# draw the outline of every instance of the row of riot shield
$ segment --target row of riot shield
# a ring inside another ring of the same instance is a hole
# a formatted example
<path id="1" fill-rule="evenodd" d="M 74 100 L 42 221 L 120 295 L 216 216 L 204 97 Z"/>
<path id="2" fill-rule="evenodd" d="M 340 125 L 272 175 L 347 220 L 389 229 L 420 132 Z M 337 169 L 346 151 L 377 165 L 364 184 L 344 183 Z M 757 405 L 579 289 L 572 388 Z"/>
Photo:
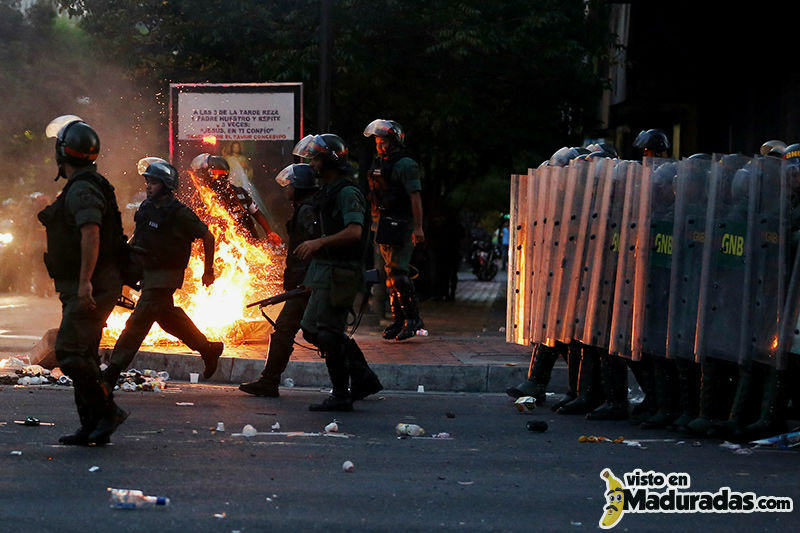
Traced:
<path id="1" fill-rule="evenodd" d="M 797 323 L 800 309 L 800 257 L 789 240 L 792 222 L 790 201 L 792 185 L 779 159 L 728 155 L 675 160 L 647 158 L 643 163 L 597 158 L 587 161 L 573 160 L 568 167 L 544 166 L 512 179 L 512 240 L 510 253 L 508 341 L 524 344 L 579 341 L 633 359 L 650 356 L 701 360 L 708 357 L 746 364 L 753 362 L 782 366 L 780 354 L 790 349 L 800 354 L 800 327 Z"/>

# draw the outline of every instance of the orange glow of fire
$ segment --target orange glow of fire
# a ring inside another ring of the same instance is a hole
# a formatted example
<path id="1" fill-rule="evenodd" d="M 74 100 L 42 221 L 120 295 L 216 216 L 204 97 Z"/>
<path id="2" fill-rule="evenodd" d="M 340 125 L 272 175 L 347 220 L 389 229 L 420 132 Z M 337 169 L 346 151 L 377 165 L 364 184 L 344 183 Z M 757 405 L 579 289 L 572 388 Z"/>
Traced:
<path id="1" fill-rule="evenodd" d="M 214 136 L 207 136 L 203 137 L 202 141 L 207 144 L 216 145 L 217 143 L 217 138 Z"/>
<path id="2" fill-rule="evenodd" d="M 193 178 L 201 205 L 195 212 L 208 226 L 215 239 L 214 272 L 217 280 L 209 287 L 203 287 L 201 280 L 204 268 L 202 244 L 200 240 L 195 241 L 182 289 L 175 292 L 175 305 L 181 307 L 198 327 L 210 340 L 223 341 L 227 344 L 240 344 L 247 340 L 254 324 L 264 322 L 256 307 L 245 309 L 246 304 L 281 292 L 281 278 L 284 259 L 282 247 L 273 247 L 265 241 L 254 241 L 235 221 L 210 189 Z M 123 330 L 130 312 L 117 307 L 109 317 L 103 336 L 103 345 L 112 345 Z M 142 345 L 181 345 L 179 341 L 154 324 Z"/>

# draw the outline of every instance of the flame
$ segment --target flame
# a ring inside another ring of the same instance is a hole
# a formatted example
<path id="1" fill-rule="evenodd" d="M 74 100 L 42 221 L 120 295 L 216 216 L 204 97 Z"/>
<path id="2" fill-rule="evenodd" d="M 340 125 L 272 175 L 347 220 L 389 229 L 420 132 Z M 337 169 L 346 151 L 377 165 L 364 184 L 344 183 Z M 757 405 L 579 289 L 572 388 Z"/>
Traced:
<path id="1" fill-rule="evenodd" d="M 207 144 L 216 145 L 217 144 L 217 140 L 216 136 L 211 135 L 213 136 L 204 136 L 202 140 L 204 144 L 205 143 Z"/>
<path id="2" fill-rule="evenodd" d="M 4 359 L 0 360 L 0 369 L 3 368 L 5 368 L 8 362 L 8 360 L 7 359 Z"/>
<path id="3" fill-rule="evenodd" d="M 195 241 L 187 270 L 183 287 L 175 293 L 175 305 L 181 307 L 198 327 L 210 340 L 223 341 L 227 344 L 240 344 L 245 341 L 249 330 L 248 324 L 259 316 L 258 308 L 244 309 L 247 303 L 265 298 L 280 292 L 283 264 L 282 249 L 271 246 L 264 241 L 254 241 L 248 232 L 239 226 L 209 188 L 192 177 L 200 201 L 195 212 L 208 226 L 215 239 L 214 271 L 216 276 L 214 284 L 207 288 L 202 285 L 201 278 L 204 268 L 202 241 Z M 123 330 L 130 311 L 115 308 L 114 312 L 109 316 L 103 336 L 103 344 L 112 345 Z M 180 345 L 179 341 L 154 324 L 142 345 Z"/>
<path id="4" fill-rule="evenodd" d="M 771 346 L 772 351 L 773 350 L 777 349 L 778 345 L 778 337 L 775 337 Z"/>
<path id="5" fill-rule="evenodd" d="M 0 233 L 0 244 L 10 244 L 13 240 L 13 234 L 9 233 Z"/>

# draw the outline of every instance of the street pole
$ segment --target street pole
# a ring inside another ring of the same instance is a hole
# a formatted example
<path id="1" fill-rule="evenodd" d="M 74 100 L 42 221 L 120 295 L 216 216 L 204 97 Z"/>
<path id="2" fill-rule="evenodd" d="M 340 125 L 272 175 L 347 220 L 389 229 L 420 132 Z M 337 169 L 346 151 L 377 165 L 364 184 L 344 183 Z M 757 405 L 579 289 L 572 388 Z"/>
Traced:
<path id="1" fill-rule="evenodd" d="M 330 127 L 331 87 L 332 80 L 331 63 L 332 34 L 331 19 L 332 0 L 321 0 L 320 43 L 320 75 L 319 94 L 318 127 L 320 133 L 324 133 L 328 131 Z"/>

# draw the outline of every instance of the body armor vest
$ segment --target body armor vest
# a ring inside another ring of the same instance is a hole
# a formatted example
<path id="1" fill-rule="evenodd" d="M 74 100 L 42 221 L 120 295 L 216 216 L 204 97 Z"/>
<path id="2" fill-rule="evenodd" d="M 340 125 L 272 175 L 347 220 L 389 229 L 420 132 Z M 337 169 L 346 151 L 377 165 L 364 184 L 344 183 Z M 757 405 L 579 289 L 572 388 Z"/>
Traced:
<path id="1" fill-rule="evenodd" d="M 54 202 L 38 213 L 38 219 L 46 227 L 47 243 L 47 251 L 43 256 L 50 277 L 56 280 L 70 281 L 79 279 L 81 262 L 81 230 L 69 218 L 66 206 L 66 200 L 70 188 L 79 181 L 89 181 L 99 188 L 105 200 L 105 207 L 100 226 L 100 242 L 98 259 L 95 270 L 112 265 L 119 268 L 126 257 L 127 247 L 127 239 L 123 232 L 120 212 L 118 208 L 113 186 L 92 167 L 78 172 L 70 179 Z"/>
<path id="2" fill-rule="evenodd" d="M 405 152 L 401 151 L 392 154 L 387 158 L 378 158 L 369 173 L 368 178 L 370 190 L 370 201 L 374 213 L 378 212 L 383 215 L 395 218 L 412 219 L 413 215 L 410 197 L 401 181 L 393 176 L 393 170 L 396 163 L 409 155 Z"/>
<path id="3" fill-rule="evenodd" d="M 164 206 L 159 208 L 149 200 L 145 200 L 137 211 L 134 218 L 136 225 L 134 240 L 134 245 L 146 251 L 141 255 L 142 267 L 149 269 L 169 269 L 182 270 L 186 268 L 191 254 L 191 240 L 177 234 L 174 230 L 174 216 L 180 209 L 189 209 L 174 197 Z"/>
<path id="4" fill-rule="evenodd" d="M 323 189 L 314 197 L 313 206 L 315 217 L 315 227 L 319 233 L 314 237 L 322 237 L 336 234 L 345 228 L 344 220 L 340 212 L 334 216 L 338 194 L 346 187 L 358 187 L 344 178 L 331 188 Z M 359 241 L 348 245 L 327 249 L 322 252 L 324 258 L 334 261 L 350 262 L 360 260 L 363 242 Z M 362 235 L 362 241 L 368 232 L 364 231 Z"/>
<path id="5" fill-rule="evenodd" d="M 301 285 L 305 276 L 308 267 L 310 263 L 310 259 L 302 261 L 293 253 L 301 243 L 313 238 L 314 234 L 314 213 L 313 208 L 309 201 L 296 203 L 293 215 L 286 223 L 288 238 L 288 245 L 286 263 L 284 274 L 284 290 L 291 290 Z"/>

